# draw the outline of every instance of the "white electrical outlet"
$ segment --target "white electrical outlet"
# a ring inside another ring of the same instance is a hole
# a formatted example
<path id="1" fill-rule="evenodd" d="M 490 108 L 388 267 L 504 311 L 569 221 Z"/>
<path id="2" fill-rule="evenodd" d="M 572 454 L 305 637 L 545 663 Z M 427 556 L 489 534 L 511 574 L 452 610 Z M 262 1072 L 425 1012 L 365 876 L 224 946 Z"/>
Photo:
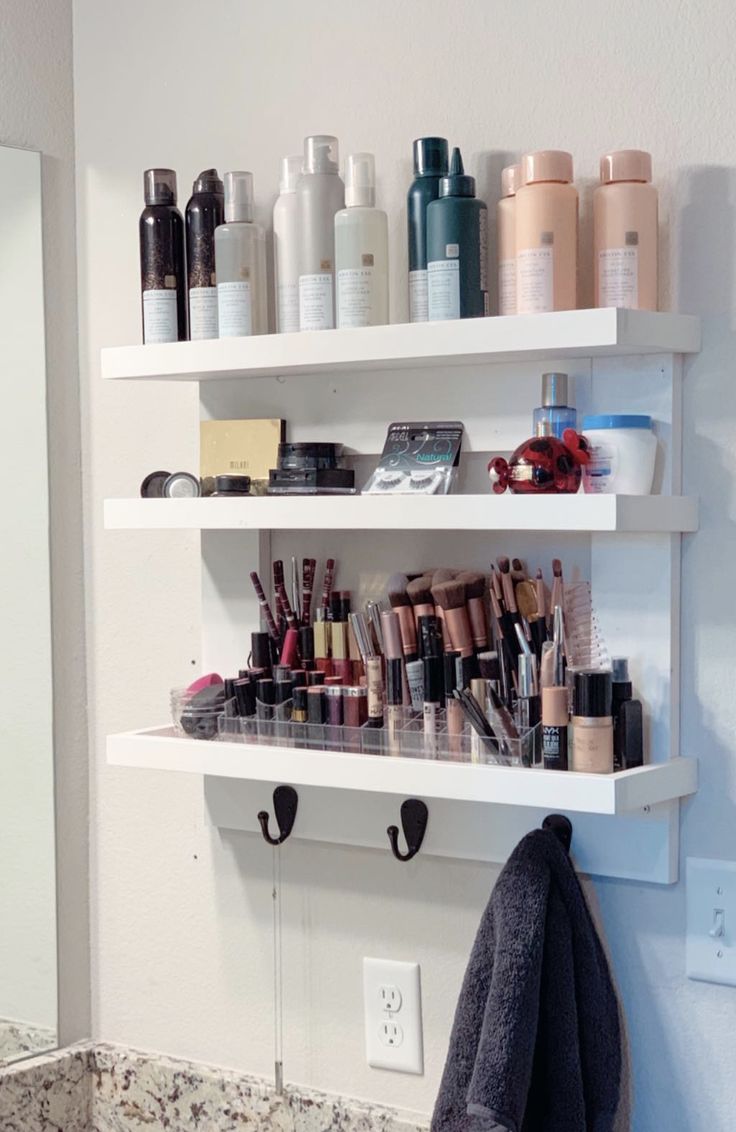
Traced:
<path id="1" fill-rule="evenodd" d="M 366 1047 L 367 1062 L 370 1066 L 408 1073 L 423 1074 L 423 1047 L 421 1005 L 420 971 L 419 964 L 413 963 L 365 958 L 363 970 Z"/>

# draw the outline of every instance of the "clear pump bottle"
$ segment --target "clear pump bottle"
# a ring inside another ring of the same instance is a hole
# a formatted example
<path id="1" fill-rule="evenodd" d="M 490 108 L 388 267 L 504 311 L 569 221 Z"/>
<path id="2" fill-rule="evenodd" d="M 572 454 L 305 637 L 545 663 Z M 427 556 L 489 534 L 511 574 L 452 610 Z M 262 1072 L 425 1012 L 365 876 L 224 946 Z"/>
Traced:
<path id="1" fill-rule="evenodd" d="M 347 207 L 335 214 L 335 265 L 337 285 L 337 327 L 352 327 L 388 324 L 388 220 L 385 212 L 375 208 L 375 159 L 371 153 L 348 155 L 345 172 L 345 198 Z"/>
<path id="2" fill-rule="evenodd" d="M 253 221 L 253 178 L 250 172 L 237 171 L 225 173 L 225 223 L 217 228 L 215 234 L 216 275 L 217 281 L 219 338 L 247 336 L 267 333 L 266 273 L 265 236 L 263 229 Z"/>
<path id="3" fill-rule="evenodd" d="M 275 308 L 278 333 L 299 331 L 299 252 L 296 186 L 301 173 L 303 160 L 301 155 L 283 157 L 280 186 L 280 194 L 274 205 L 273 214 Z"/>
<path id="4" fill-rule="evenodd" d="M 335 328 L 334 262 L 335 258 L 335 214 L 345 206 L 344 186 L 339 174 L 339 155 L 337 138 L 325 134 L 306 137 L 304 145 L 304 167 L 297 184 L 297 208 L 299 239 L 299 330 L 319 330 Z"/>

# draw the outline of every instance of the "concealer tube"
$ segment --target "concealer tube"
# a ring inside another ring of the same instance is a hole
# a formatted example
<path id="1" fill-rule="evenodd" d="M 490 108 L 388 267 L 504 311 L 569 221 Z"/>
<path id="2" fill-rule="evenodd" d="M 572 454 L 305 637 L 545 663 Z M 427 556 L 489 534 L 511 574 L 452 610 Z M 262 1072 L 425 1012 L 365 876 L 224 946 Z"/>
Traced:
<path id="1" fill-rule="evenodd" d="M 574 714 L 572 720 L 573 738 L 572 771 L 604 774 L 613 772 L 612 677 L 611 671 L 598 671 L 580 670 L 574 673 Z"/>
<path id="2" fill-rule="evenodd" d="M 451 754 L 457 756 L 461 755 L 461 737 L 464 727 L 464 715 L 460 702 L 454 697 L 454 690 L 459 689 L 460 683 L 458 676 L 458 662 L 460 658 L 459 650 L 444 654 L 444 663 L 445 706 L 449 748 Z"/>
<path id="3" fill-rule="evenodd" d="M 365 658 L 364 665 L 366 673 L 368 700 L 368 720 L 379 725 L 383 719 L 383 689 L 382 658 L 378 656 L 370 656 Z"/>
<path id="4" fill-rule="evenodd" d="M 542 741 L 543 763 L 545 769 L 566 771 L 568 767 L 568 695 L 566 687 L 544 687 L 542 691 Z"/>
<path id="5" fill-rule="evenodd" d="M 386 727 L 388 751 L 389 755 L 395 756 L 400 754 L 400 732 L 404 718 L 403 697 L 404 683 L 403 664 L 400 657 L 386 660 Z"/>
<path id="6" fill-rule="evenodd" d="M 442 661 L 440 657 L 429 656 L 423 658 L 423 682 L 424 686 L 423 715 L 423 724 L 425 743 L 425 755 L 429 758 L 437 758 L 438 742 L 439 714 L 441 707 Z"/>
<path id="7" fill-rule="evenodd" d="M 411 706 L 412 712 L 421 713 L 423 710 L 423 689 L 424 685 L 423 666 L 423 662 L 420 658 L 416 660 L 407 662 L 405 666 L 410 697 Z"/>

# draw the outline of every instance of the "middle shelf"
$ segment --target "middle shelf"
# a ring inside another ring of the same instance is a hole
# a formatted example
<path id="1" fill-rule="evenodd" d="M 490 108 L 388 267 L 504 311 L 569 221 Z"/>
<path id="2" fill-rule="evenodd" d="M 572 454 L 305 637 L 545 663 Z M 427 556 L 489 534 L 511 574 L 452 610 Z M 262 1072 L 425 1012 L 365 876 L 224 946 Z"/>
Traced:
<path id="1" fill-rule="evenodd" d="M 279 530 L 420 530 L 687 533 L 698 529 L 698 500 L 693 497 L 677 496 L 565 495 L 545 496 L 497 495 L 410 496 L 403 495 L 218 497 L 187 499 L 109 499 L 105 501 L 105 525 L 106 529 Z"/>

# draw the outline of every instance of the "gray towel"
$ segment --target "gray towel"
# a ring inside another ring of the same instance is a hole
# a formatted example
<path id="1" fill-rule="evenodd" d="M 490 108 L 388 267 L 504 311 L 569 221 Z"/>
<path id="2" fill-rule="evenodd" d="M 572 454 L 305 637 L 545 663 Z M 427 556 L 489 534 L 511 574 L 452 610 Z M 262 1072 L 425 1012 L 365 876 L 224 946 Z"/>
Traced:
<path id="1" fill-rule="evenodd" d="M 617 999 L 604 953 L 571 862 L 555 834 L 538 829 L 522 839 L 499 876 L 479 928 L 458 1003 L 449 1050 L 430 1129 L 437 1132 L 614 1132 L 621 1091 L 622 1041 Z"/>

